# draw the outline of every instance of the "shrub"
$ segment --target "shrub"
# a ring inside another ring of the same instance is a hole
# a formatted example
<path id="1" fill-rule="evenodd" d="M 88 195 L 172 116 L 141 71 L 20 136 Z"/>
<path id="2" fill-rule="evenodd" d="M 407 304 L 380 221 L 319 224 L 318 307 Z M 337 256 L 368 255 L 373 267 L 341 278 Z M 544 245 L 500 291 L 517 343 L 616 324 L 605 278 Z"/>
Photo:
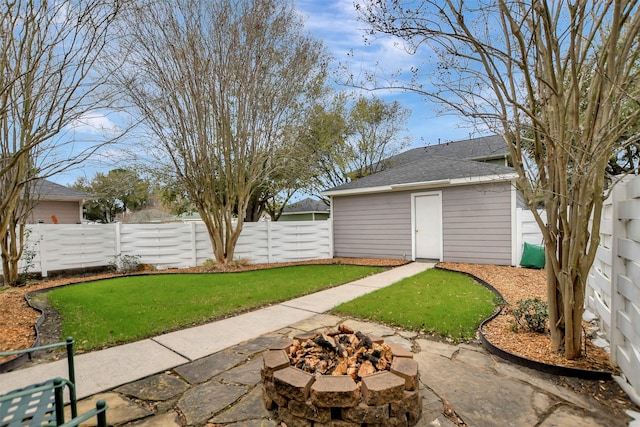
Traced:
<path id="1" fill-rule="evenodd" d="M 217 265 L 214 259 L 209 258 L 205 260 L 202 265 L 202 268 L 207 271 L 213 271 L 215 270 Z"/>
<path id="2" fill-rule="evenodd" d="M 250 262 L 249 258 L 236 258 L 238 259 L 234 259 L 232 264 L 237 267 L 241 267 L 246 266 L 250 264 Z"/>
<path id="3" fill-rule="evenodd" d="M 525 330 L 539 333 L 543 333 L 547 331 L 547 326 L 548 314 L 547 303 L 536 298 L 519 301 L 515 308 L 511 308 L 510 311 L 514 317 L 518 325 Z"/>
<path id="4" fill-rule="evenodd" d="M 42 235 L 32 243 L 28 242 L 32 231 L 31 229 L 25 229 L 23 240 L 25 242 L 21 259 L 22 265 L 21 271 L 18 275 L 18 280 L 15 286 L 24 286 L 28 284 L 31 279 L 38 275 L 31 272 L 35 265 L 35 259 L 38 253 L 37 247 L 42 239 Z"/>
<path id="5" fill-rule="evenodd" d="M 139 270 L 140 266 L 140 255 L 116 255 L 114 262 L 110 263 L 110 267 L 114 270 L 123 273 L 129 273 L 134 272 Z"/>

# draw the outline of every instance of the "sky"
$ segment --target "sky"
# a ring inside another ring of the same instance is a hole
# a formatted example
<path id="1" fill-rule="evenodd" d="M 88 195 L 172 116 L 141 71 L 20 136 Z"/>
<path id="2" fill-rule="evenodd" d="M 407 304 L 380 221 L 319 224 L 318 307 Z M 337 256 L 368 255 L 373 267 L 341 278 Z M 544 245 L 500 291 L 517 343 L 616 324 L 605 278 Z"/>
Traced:
<path id="1" fill-rule="evenodd" d="M 357 20 L 357 15 L 353 0 L 296 0 L 296 6 L 305 19 L 305 26 L 314 36 L 324 41 L 334 59 L 333 65 L 348 63 L 356 75 L 359 70 L 373 70 L 377 68 L 384 73 L 391 73 L 400 68 L 408 69 L 412 66 L 423 68 L 425 58 L 418 54 L 413 56 L 408 54 L 395 39 L 388 38 L 379 38 L 367 44 L 364 39 L 365 24 Z M 374 91 L 373 94 L 389 102 L 398 100 L 403 107 L 411 109 L 411 115 L 407 124 L 408 132 L 412 142 L 411 148 L 470 138 L 469 129 L 460 118 L 452 115 L 444 115 L 438 112 L 438 105 L 429 102 L 418 94 L 383 91 Z M 354 90 L 337 85 L 336 89 Z"/>
<path id="2" fill-rule="evenodd" d="M 368 45 L 363 38 L 365 25 L 357 20 L 357 14 L 352 0 L 295 0 L 295 6 L 304 20 L 306 29 L 315 37 L 322 40 L 333 58 L 332 69 L 347 64 L 352 72 L 358 74 L 364 70 L 370 71 L 377 69 L 385 73 L 391 73 L 399 68 L 408 69 L 412 66 L 425 67 L 420 52 L 413 56 L 406 53 L 395 39 L 387 38 L 374 39 Z M 372 92 L 387 102 L 397 101 L 412 112 L 407 123 L 407 135 L 411 142 L 410 148 L 464 139 L 481 135 L 471 133 L 469 128 L 460 117 L 438 113 L 438 106 L 415 94 L 382 90 Z M 93 140 L 100 134 L 105 135 L 113 134 L 117 128 L 117 119 L 105 111 L 94 111 L 86 115 L 85 120 L 70 130 L 75 138 Z M 97 171 L 106 172 L 117 166 L 117 159 L 121 158 L 116 147 L 106 150 L 106 155 L 111 161 L 102 163 L 100 159 L 87 162 L 81 168 L 77 168 L 50 178 L 61 185 L 71 185 L 80 175 L 91 179 Z M 332 78 L 335 89 L 367 93 L 356 89 L 342 86 Z"/>

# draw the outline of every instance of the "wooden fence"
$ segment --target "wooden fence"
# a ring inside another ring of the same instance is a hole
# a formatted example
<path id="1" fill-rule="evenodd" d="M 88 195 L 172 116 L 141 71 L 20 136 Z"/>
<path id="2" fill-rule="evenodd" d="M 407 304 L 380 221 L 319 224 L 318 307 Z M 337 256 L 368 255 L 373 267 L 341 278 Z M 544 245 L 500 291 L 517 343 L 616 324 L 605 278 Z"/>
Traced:
<path id="1" fill-rule="evenodd" d="M 116 263 L 125 256 L 139 257 L 139 262 L 153 265 L 160 269 L 192 267 L 203 264 L 206 259 L 213 258 L 212 248 L 204 223 L 135 224 L 116 224 L 47 225 L 39 224 L 28 226 L 28 239 L 20 268 L 33 272 L 40 272 L 44 276 L 51 271 L 107 266 Z M 273 263 L 328 258 L 332 257 L 331 221 L 277 222 L 245 223 L 235 251 L 235 259 L 245 259 L 252 263 Z"/>

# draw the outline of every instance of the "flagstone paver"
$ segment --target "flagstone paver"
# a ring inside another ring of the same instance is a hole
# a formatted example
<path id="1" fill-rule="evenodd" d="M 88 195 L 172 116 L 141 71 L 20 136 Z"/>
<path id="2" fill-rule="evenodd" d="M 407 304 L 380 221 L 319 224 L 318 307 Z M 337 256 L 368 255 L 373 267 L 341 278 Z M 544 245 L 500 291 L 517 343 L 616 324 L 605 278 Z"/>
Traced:
<path id="1" fill-rule="evenodd" d="M 248 355 L 254 354 L 266 350 L 276 343 L 282 341 L 282 336 L 279 334 L 275 335 L 270 333 L 269 335 L 261 336 L 229 348 L 229 351 L 232 351 L 236 353 Z"/>
<path id="2" fill-rule="evenodd" d="M 145 419 L 132 425 L 136 427 L 181 427 L 178 414 L 172 411 L 165 413 L 161 414 L 152 416 Z"/>
<path id="3" fill-rule="evenodd" d="M 192 384 L 202 383 L 210 378 L 235 366 L 246 359 L 245 355 L 227 350 L 222 351 L 187 364 L 175 368 L 175 371 L 187 381 Z"/>
<path id="4" fill-rule="evenodd" d="M 212 423 L 228 423 L 247 422 L 251 420 L 267 419 L 272 416 L 265 408 L 262 393 L 262 387 L 256 387 L 250 392 L 238 403 L 222 413 L 208 421 Z"/>
<path id="5" fill-rule="evenodd" d="M 482 347 L 472 344 L 453 344 L 421 338 L 412 339 L 410 334 L 399 332 L 389 327 L 348 319 L 347 324 L 354 329 L 384 337 L 386 341 L 414 349 L 412 355 L 419 367 L 419 391 L 423 415 L 415 426 L 422 427 L 455 427 L 450 411 L 469 426 L 537 426 L 544 427 L 577 425 L 589 427 L 607 426 L 622 427 L 627 424 L 612 418 L 595 399 L 572 392 L 555 384 L 539 373 L 507 363 L 485 351 Z M 305 321 L 256 338 L 203 358 L 117 388 L 113 391 L 82 402 L 91 406 L 97 397 L 109 395 L 108 421 L 116 426 L 129 425 L 138 427 L 175 426 L 277 427 L 276 414 L 265 409 L 260 375 L 262 356 L 271 345 L 277 345 L 283 339 L 304 333 L 336 327 L 335 316 L 319 315 Z M 123 417 L 123 412 L 130 412 L 129 416 Z"/>
<path id="6" fill-rule="evenodd" d="M 95 408 L 97 400 L 103 399 L 108 405 L 107 418 L 109 424 L 117 425 L 121 425 L 144 418 L 154 414 L 149 410 L 144 408 L 121 395 L 113 392 L 107 392 L 98 394 L 78 402 L 78 414 L 85 413 Z M 67 412 L 65 419 L 71 419 L 68 406 L 65 412 Z"/>
<path id="7" fill-rule="evenodd" d="M 263 360 L 261 356 L 255 359 L 228 371 L 226 371 L 216 376 L 215 379 L 227 383 L 250 385 L 255 385 L 261 382 L 260 370 L 263 365 Z"/>
<path id="8" fill-rule="evenodd" d="M 189 387 L 185 381 L 170 375 L 163 373 L 162 374 L 154 375 L 138 381 L 124 385 L 115 389 L 116 392 L 132 396 L 139 399 L 153 401 L 162 401 L 170 399 L 186 391 Z"/>
<path id="9" fill-rule="evenodd" d="M 179 401 L 177 406 L 184 416 L 186 421 L 187 425 L 202 425 L 210 418 L 228 406 L 235 402 L 248 391 L 248 386 L 228 385 L 212 382 L 208 382 L 193 387 L 185 392 Z"/>

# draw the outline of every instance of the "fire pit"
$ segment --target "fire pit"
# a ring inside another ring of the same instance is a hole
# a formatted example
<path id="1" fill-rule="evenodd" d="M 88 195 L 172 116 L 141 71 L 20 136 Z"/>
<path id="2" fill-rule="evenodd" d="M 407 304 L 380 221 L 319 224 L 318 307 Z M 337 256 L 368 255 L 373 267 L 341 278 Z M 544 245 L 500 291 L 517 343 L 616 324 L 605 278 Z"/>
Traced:
<path id="1" fill-rule="evenodd" d="M 382 338 L 353 331 L 343 324 L 336 330 L 299 335 L 272 348 L 264 354 L 262 373 L 264 402 L 267 409 L 276 411 L 278 418 L 290 427 L 335 425 L 346 426 L 413 426 L 419 421 L 422 407 L 418 384 L 418 367 L 411 352 L 396 344 L 386 344 Z"/>

